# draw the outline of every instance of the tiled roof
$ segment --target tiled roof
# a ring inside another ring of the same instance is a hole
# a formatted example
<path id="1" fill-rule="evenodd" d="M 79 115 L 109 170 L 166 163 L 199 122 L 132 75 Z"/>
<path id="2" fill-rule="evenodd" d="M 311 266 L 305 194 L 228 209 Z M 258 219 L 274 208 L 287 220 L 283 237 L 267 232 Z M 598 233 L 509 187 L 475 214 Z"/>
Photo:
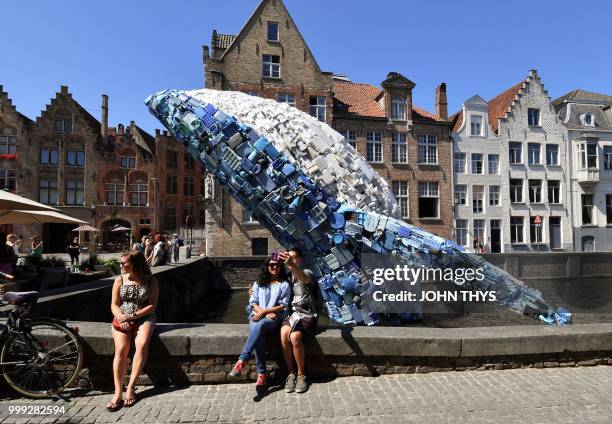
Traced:
<path id="1" fill-rule="evenodd" d="M 591 103 L 608 104 L 612 103 L 612 96 L 604 94 L 592 92 L 581 89 L 576 89 L 556 99 L 552 103 L 556 108 L 560 107 L 564 102 L 578 102 Z"/>
<path id="2" fill-rule="evenodd" d="M 497 133 L 499 128 L 499 119 L 504 118 L 506 112 L 514 99 L 521 89 L 524 81 L 521 82 L 511 87 L 492 99 L 488 101 L 488 118 L 489 124 L 492 130 Z"/>
<path id="3" fill-rule="evenodd" d="M 454 133 L 458 132 L 461 127 L 463 123 L 463 111 L 459 111 L 452 115 L 451 115 L 449 119 L 453 124 L 452 132 Z"/>
<path id="4" fill-rule="evenodd" d="M 225 34 L 221 34 L 217 33 L 215 38 L 213 41 L 213 47 L 216 48 L 226 49 L 233 42 L 236 37 L 236 35 Z"/>
<path id="5" fill-rule="evenodd" d="M 334 98 L 346 106 L 346 109 L 335 110 L 334 113 L 339 116 L 354 116 L 376 118 L 386 118 L 385 112 L 376 98 L 382 93 L 382 90 L 369 84 L 348 82 L 350 81 L 333 80 L 333 86 Z M 445 122 L 444 120 L 425 110 L 413 105 L 413 119 L 420 120 L 431 120 L 439 122 Z"/>

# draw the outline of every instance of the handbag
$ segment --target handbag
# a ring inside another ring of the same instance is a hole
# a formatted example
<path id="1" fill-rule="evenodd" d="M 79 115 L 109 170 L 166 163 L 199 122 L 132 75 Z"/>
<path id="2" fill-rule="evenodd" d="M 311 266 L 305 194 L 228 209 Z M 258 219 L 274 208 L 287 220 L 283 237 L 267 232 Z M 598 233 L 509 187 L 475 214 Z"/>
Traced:
<path id="1" fill-rule="evenodd" d="M 123 333 L 127 333 L 137 328 L 137 326 L 134 321 L 128 321 L 128 328 L 124 329 L 120 327 L 121 323 L 120 324 L 117 318 L 113 318 L 112 323 L 112 325 L 115 330 Z M 136 305 L 138 308 L 140 289 L 136 289 L 137 293 Z"/>

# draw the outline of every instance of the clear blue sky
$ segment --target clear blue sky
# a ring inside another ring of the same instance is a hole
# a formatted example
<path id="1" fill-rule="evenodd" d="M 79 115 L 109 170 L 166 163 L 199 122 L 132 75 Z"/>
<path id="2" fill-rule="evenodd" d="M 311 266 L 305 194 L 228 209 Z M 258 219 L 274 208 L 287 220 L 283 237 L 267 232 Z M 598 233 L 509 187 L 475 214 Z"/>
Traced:
<path id="1" fill-rule="evenodd" d="M 457 111 L 464 100 L 477 93 L 488 99 L 524 78 L 531 68 L 537 68 L 553 99 L 577 87 L 612 95 L 611 60 L 609 49 L 612 2 L 587 0 L 580 2 L 517 0 L 406 1 L 402 0 L 284 0 L 288 8 L 323 70 L 346 74 L 354 81 L 378 85 L 389 71 L 399 71 L 415 82 L 414 103 L 433 111 L 435 86 L 442 81 L 448 84 L 449 112 Z M 68 85 L 75 98 L 96 117 L 100 116 L 100 94 L 110 95 L 110 125 L 133 120 L 149 132 L 159 126 L 143 106 L 143 99 L 152 92 L 166 88 L 190 89 L 203 87 L 202 44 L 209 44 L 212 28 L 224 33 L 236 34 L 258 4 L 258 0 L 162 0 L 98 1 L 68 0 L 3 0 L 0 30 L 0 81 L 21 112 L 34 120 L 62 84 Z"/>

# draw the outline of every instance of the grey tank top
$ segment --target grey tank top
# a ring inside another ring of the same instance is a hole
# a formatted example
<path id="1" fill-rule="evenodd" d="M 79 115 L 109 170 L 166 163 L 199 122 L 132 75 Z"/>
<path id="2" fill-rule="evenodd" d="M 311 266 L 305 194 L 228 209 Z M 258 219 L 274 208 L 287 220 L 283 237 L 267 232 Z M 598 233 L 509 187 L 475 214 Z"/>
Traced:
<path id="1" fill-rule="evenodd" d="M 148 305 L 150 289 L 150 281 L 153 276 L 148 276 L 144 285 L 124 284 L 126 276 L 122 275 L 122 283 L 120 288 L 121 310 L 125 314 L 131 314 Z"/>

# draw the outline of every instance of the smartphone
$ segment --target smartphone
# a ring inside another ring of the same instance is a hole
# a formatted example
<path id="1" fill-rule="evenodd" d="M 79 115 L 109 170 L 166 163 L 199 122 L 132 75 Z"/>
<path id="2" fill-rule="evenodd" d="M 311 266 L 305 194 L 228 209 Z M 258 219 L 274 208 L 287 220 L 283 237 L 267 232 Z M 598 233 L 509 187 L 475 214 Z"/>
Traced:
<path id="1" fill-rule="evenodd" d="M 279 261 L 279 252 L 273 252 L 271 255 L 271 260 L 277 262 Z"/>

